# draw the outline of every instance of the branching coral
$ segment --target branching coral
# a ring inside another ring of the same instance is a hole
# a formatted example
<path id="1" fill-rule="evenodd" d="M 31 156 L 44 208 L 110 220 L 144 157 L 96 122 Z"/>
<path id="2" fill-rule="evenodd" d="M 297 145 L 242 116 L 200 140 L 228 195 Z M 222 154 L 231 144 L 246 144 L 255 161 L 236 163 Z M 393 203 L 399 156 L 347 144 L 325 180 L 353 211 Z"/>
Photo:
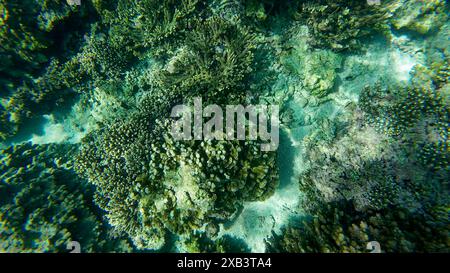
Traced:
<path id="1" fill-rule="evenodd" d="M 88 11 L 90 6 L 87 3 L 81 7 L 67 5 L 64 1 L 46 0 L 8 1 L 2 0 L 0 3 L 0 44 L 2 45 L 0 51 L 1 72 L 3 78 L 8 80 L 5 86 L 2 82 L 2 89 L 6 90 L 11 88 L 10 84 L 15 84 L 20 83 L 21 79 L 29 76 L 29 74 L 36 76 L 55 52 L 62 49 L 57 46 L 62 46 L 65 41 L 66 43 L 72 39 L 72 34 L 83 30 L 83 24 L 90 21 Z M 62 34 L 63 30 L 65 35 L 62 41 L 55 37 L 63 38 Z"/>
<path id="2" fill-rule="evenodd" d="M 42 76 L 37 78 L 32 81 L 27 81 L 17 88 L 15 93 L 5 100 L 5 110 L 8 112 L 4 114 L 6 125 L 9 130 L 3 131 L 2 127 L 2 138 L 6 138 L 15 134 L 23 123 L 28 120 L 36 117 L 42 114 L 47 113 L 67 102 L 71 101 L 75 94 L 73 90 L 68 87 L 63 81 L 64 79 L 63 74 L 59 69 L 59 63 L 53 59 Z"/>
<path id="3" fill-rule="evenodd" d="M 214 103 L 218 103 L 223 94 L 227 94 L 229 103 L 233 100 L 228 96 L 238 95 L 238 101 L 242 102 L 245 97 L 244 84 L 250 73 L 253 60 L 253 51 L 256 45 L 253 35 L 246 29 L 243 29 L 218 17 L 211 17 L 204 20 L 196 20 L 192 23 L 194 27 L 193 31 L 187 36 L 184 47 L 181 47 L 169 61 L 166 66 L 157 77 L 157 85 L 164 90 L 174 92 L 187 97 L 202 96 L 205 101 L 214 98 Z"/>
<path id="4" fill-rule="evenodd" d="M 361 49 L 362 45 L 362 39 L 368 37 L 376 31 L 385 28 L 385 22 L 387 18 L 387 14 L 385 10 L 378 6 L 370 6 L 366 1 L 354 0 L 349 1 L 343 0 L 321 0 L 319 1 L 307 1 L 301 5 L 297 15 L 298 19 L 306 23 L 312 36 L 309 42 L 312 46 L 322 48 L 328 48 L 335 51 L 356 50 Z"/>
<path id="5" fill-rule="evenodd" d="M 417 214 L 411 214 L 400 209 L 392 209 L 362 213 L 356 211 L 346 202 L 334 202 L 328 204 L 324 204 L 318 209 L 313 212 L 315 216 L 311 219 L 305 219 L 298 223 L 287 226 L 282 233 L 269 241 L 268 248 L 269 252 L 290 252 L 299 253 L 310 252 L 317 253 L 330 252 L 337 253 L 341 252 L 366 253 L 370 251 L 365 247 L 369 241 L 376 241 L 380 243 L 381 251 L 386 253 L 407 252 L 448 252 L 450 245 L 448 241 L 448 231 L 449 227 L 448 214 L 443 206 L 425 215 Z"/>
<path id="6" fill-rule="evenodd" d="M 77 93 L 84 93 L 94 86 L 99 87 L 121 82 L 133 68 L 138 57 L 146 57 L 145 53 L 149 50 L 155 54 L 157 47 L 170 44 L 176 52 L 164 51 L 166 56 L 173 55 L 166 65 L 165 69 L 157 73 L 151 81 L 161 96 L 168 98 L 165 102 L 172 103 L 183 97 L 203 96 L 205 100 L 209 98 L 223 98 L 217 94 L 231 93 L 235 101 L 242 102 L 246 96 L 245 81 L 250 74 L 255 44 L 252 36 L 249 31 L 218 17 L 211 17 L 207 19 L 191 18 L 187 24 L 187 16 L 196 10 L 197 1 L 165 1 L 163 5 L 156 1 L 139 1 L 133 2 L 119 1 L 116 6 L 105 8 L 101 2 L 96 2 L 95 6 L 104 20 L 91 25 L 90 35 L 84 35 L 84 41 L 78 53 L 72 56 L 65 62 L 53 58 L 41 76 L 23 82 L 14 94 L 8 98 L 5 104 L 9 117 L 4 117 L 8 124 L 1 136 L 6 137 L 13 135 L 26 120 L 47 113 Z M 146 37 L 135 37 L 132 33 L 138 33 Z M 185 33 L 181 29 L 191 29 L 190 33 Z M 175 33 L 180 36 L 175 39 Z M 148 85 L 142 89 L 149 89 Z M 150 11 L 154 7 L 156 11 Z"/>
<path id="7" fill-rule="evenodd" d="M 448 251 L 448 153 L 449 95 L 447 49 L 436 42 L 424 44 L 427 67 L 416 67 L 414 75 L 419 84 L 403 88 L 368 87 L 363 91 L 357 109 L 346 103 L 351 90 L 336 88 L 344 54 L 361 49 L 365 39 L 386 28 L 389 8 L 399 19 L 390 21 L 394 27 L 428 34 L 441 28 L 438 19 L 448 19 L 441 0 L 400 8 L 387 3 L 372 6 L 366 1 L 323 0 L 315 1 L 292 1 L 220 0 L 209 1 L 195 0 L 87 0 L 77 7 L 55 0 L 27 0 L 19 3 L 0 0 L 0 48 L 2 100 L 0 107 L 0 139 L 11 137 L 28 120 L 52 111 L 80 93 L 82 97 L 73 108 L 67 121 L 90 129 L 78 152 L 74 146 L 20 144 L 3 150 L 0 159 L 0 251 L 64 251 L 68 240 L 80 241 L 83 251 L 107 251 L 123 243 L 117 250 L 127 250 L 127 244 L 120 240 L 107 241 L 106 226 L 100 220 L 90 198 L 101 208 L 115 235 L 126 235 L 138 249 L 174 249 L 168 238 L 179 240 L 181 249 L 193 252 L 250 251 L 242 241 L 221 234 L 220 228 L 240 213 L 245 202 L 262 201 L 273 194 L 278 182 L 276 152 L 260 152 L 260 141 L 191 140 L 177 141 L 171 135 L 172 120 L 166 119 L 174 105 L 185 104 L 200 96 L 204 103 L 220 105 L 281 101 L 293 111 L 285 113 L 286 126 L 295 124 L 297 118 L 304 120 L 301 127 L 289 132 L 289 136 L 302 135 L 300 155 L 304 164 L 299 182 L 304 199 L 303 207 L 310 217 L 288 227 L 271 241 L 273 251 L 362 252 L 370 240 L 380 241 L 383 251 Z M 438 12 L 409 17 L 404 14 L 418 7 Z M 298 22 L 289 21 L 288 6 L 298 11 Z M 74 174 L 70 158 L 77 152 Z M 329 116 L 320 121 L 312 121 L 323 114 Z M 419 18 L 424 27 L 412 21 Z M 83 116 L 82 122 L 71 117 Z M 327 107 L 318 105 L 327 100 Z"/>
<path id="8" fill-rule="evenodd" d="M 112 81 L 121 79 L 128 66 L 133 62 L 134 58 L 132 54 L 126 51 L 124 51 L 125 45 L 113 44 L 112 41 L 112 36 L 105 35 L 102 33 L 97 33 L 98 25 L 93 25 L 90 36 L 86 38 L 86 42 L 79 53 L 62 66 L 65 78 L 65 83 L 73 86 L 82 83 L 82 80 L 89 80 L 98 86 L 107 81 Z"/>
<path id="9" fill-rule="evenodd" d="M 16 129 L 15 129 L 13 125 L 9 120 L 9 115 L 4 106 L 0 104 L 0 127 L 2 128 L 0 131 L 0 139 L 4 139 L 13 134 Z"/>
<path id="10" fill-rule="evenodd" d="M 196 96 L 218 103 L 245 101 L 246 94 L 244 89 L 253 59 L 254 40 L 249 31 L 218 17 L 214 16 L 207 19 L 198 18 L 190 20 L 191 33 L 187 33 L 181 40 L 185 44 L 177 45 L 178 49 L 162 70 L 155 73 L 150 72 L 150 82 L 140 82 L 151 90 L 144 90 L 139 103 L 126 119 L 107 124 L 101 130 L 94 132 L 85 139 L 81 153 L 78 158 L 77 167 L 79 173 L 86 176 L 96 187 L 96 202 L 106 213 L 109 222 L 117 232 L 128 235 L 137 247 L 147 249 L 160 249 L 168 233 L 183 235 L 202 228 L 205 223 L 227 220 L 244 201 L 262 200 L 272 194 L 277 183 L 277 175 L 274 153 L 261 153 L 257 142 L 223 141 L 175 141 L 169 133 L 170 123 L 160 121 L 168 116 L 173 105 Z M 143 21 L 139 28 L 148 27 L 161 32 L 161 38 L 146 36 L 144 46 L 158 46 L 171 38 L 173 30 L 182 21 L 169 25 L 159 25 L 158 16 L 172 16 L 170 12 L 190 12 L 178 8 L 186 8 L 196 1 L 185 1 L 180 7 L 167 0 L 168 7 L 156 7 L 162 13 L 154 16 L 147 13 L 136 20 Z M 147 9 L 157 4 L 153 1 L 134 3 L 128 13 L 136 9 Z M 116 12 L 120 14 L 125 3 L 119 2 Z M 107 40 L 113 44 L 111 31 Z M 111 16 L 107 11 L 104 16 Z"/>
<path id="11" fill-rule="evenodd" d="M 27 143 L 15 146 L 11 146 L 1 151 L 0 179 L 0 252 L 66 252 L 68 243 L 72 241 L 78 241 L 81 245 L 81 252 L 104 251 L 130 251 L 131 249 L 125 241 L 108 238 L 106 232 L 106 226 L 100 219 L 98 212 L 93 208 L 90 199 L 92 193 L 84 182 L 80 180 L 72 169 L 71 155 L 75 153 L 76 148 L 72 146 L 63 146 L 51 145 L 35 146 Z"/>
<path id="12" fill-rule="evenodd" d="M 447 103 L 443 99 L 439 90 L 435 90 L 432 86 L 424 84 L 405 88 L 399 87 L 395 89 L 391 87 L 383 90 L 380 85 L 373 87 L 367 87 L 362 93 L 360 101 L 361 108 L 365 111 L 368 122 L 374 125 L 377 129 L 385 134 L 402 138 L 411 145 L 413 149 L 412 153 L 417 153 L 422 162 L 431 167 L 437 169 L 448 169 L 450 165 L 449 138 L 450 110 Z"/>
<path id="13" fill-rule="evenodd" d="M 184 32 L 188 30 L 189 26 L 189 19 L 197 12 L 201 9 L 201 1 L 195 0 L 184 0 L 180 1 L 172 0 L 156 1 L 158 0 L 130 1 L 121 1 L 110 5 L 98 3 L 99 11 L 103 18 L 104 23 L 110 26 L 109 33 L 111 37 L 111 46 L 118 48 L 123 48 L 128 54 L 141 55 L 144 49 L 153 48 L 153 56 L 164 56 L 172 46 L 170 42 L 184 36 Z"/>
<path id="14" fill-rule="evenodd" d="M 69 89 L 74 87 L 73 81 L 67 81 L 66 70 L 62 68 L 61 62 L 73 53 L 79 44 L 79 37 L 94 16 L 89 12 L 91 7 L 87 2 L 82 7 L 70 6 L 64 1 L 46 0 L 30 0 L 26 1 L 0 1 L 0 23 L 1 27 L 0 40 L 1 45 L 0 52 L 0 61 L 2 65 L 0 69 L 0 84 L 1 92 L 0 96 L 7 101 L 4 106 L 8 112 L 8 124 L 5 129 L 1 128 L 0 133 L 2 139 L 12 136 L 17 132 L 23 122 L 28 119 L 49 111 L 59 104 L 65 98 L 70 100 Z"/>
<path id="15" fill-rule="evenodd" d="M 39 6 L 34 0 L 28 3 L 5 1 L 0 1 L 1 29 L 0 42 L 2 46 L 1 49 L 1 64 L 2 62 L 1 72 L 12 81 L 19 78 L 25 73 L 37 68 L 42 63 L 48 60 L 42 52 L 49 44 L 45 40 L 43 31 L 38 32 L 35 25 L 32 21 L 33 15 L 38 12 Z M 27 69 L 25 72 L 18 69 Z M 6 87 L 2 86 L 2 89 Z M 24 67 L 24 65 L 29 67 Z"/>

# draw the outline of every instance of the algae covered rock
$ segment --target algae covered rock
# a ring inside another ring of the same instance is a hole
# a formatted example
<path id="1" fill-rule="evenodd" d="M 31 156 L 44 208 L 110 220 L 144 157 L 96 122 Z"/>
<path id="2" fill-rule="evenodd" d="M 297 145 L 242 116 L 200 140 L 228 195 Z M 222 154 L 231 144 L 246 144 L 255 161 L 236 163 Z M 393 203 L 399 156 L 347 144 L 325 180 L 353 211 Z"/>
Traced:
<path id="1" fill-rule="evenodd" d="M 341 66 L 341 57 L 331 51 L 319 50 L 310 53 L 305 56 L 304 60 L 300 66 L 303 66 L 304 80 L 304 84 L 307 89 L 310 90 L 311 94 L 320 97 L 322 97 L 333 91 L 336 83 L 337 77 L 337 71 Z"/>
<path id="2" fill-rule="evenodd" d="M 343 57 L 330 50 L 314 49 L 310 49 L 305 43 L 304 39 L 301 38 L 301 34 L 297 33 L 299 37 L 293 36 L 289 42 L 292 47 L 288 53 L 282 56 L 282 62 L 292 75 L 299 77 L 305 89 L 312 95 L 319 97 L 323 97 L 334 91 L 338 76 L 338 70 L 341 69 Z"/>

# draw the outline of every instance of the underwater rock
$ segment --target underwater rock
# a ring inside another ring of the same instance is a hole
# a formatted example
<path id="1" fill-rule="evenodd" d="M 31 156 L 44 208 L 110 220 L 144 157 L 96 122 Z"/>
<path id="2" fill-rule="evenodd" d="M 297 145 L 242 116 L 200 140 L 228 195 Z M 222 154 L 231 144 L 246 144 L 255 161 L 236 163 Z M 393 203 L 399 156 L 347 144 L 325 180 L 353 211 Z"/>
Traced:
<path id="1" fill-rule="evenodd" d="M 306 55 L 303 64 L 304 70 L 303 72 L 305 76 L 304 81 L 305 87 L 310 90 L 311 94 L 319 97 L 323 97 L 332 91 L 335 85 L 337 76 L 337 71 L 341 66 L 342 59 L 337 55 L 329 51 L 318 50 Z"/>
<path id="2" fill-rule="evenodd" d="M 290 43 L 300 43 L 297 45 L 293 45 L 293 46 L 289 53 L 282 57 L 282 62 L 292 74 L 300 77 L 304 87 L 310 94 L 320 98 L 325 96 L 332 92 L 335 86 L 338 77 L 337 72 L 340 67 L 341 68 L 343 57 L 329 50 L 312 49 L 311 50 L 302 43 L 302 39 L 299 39 L 294 36 Z"/>

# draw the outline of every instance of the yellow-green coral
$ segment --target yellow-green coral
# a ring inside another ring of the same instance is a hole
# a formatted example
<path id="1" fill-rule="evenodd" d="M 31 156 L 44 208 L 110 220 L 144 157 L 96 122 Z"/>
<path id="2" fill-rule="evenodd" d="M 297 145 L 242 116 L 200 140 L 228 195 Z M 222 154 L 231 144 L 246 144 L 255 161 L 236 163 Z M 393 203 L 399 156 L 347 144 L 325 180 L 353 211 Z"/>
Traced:
<path id="1" fill-rule="evenodd" d="M 426 1 L 418 0 L 398 0 L 391 3 L 389 3 L 390 9 L 393 14 L 390 21 L 396 29 L 412 31 L 422 34 L 426 34 L 439 28 L 448 20 L 448 8 L 445 0 L 430 0 Z"/>
<path id="2" fill-rule="evenodd" d="M 277 173 L 274 153 L 261 153 L 257 144 L 250 141 L 175 141 L 169 133 L 169 125 L 152 120 L 147 114 L 136 114 L 130 120 L 112 125 L 105 133 L 87 138 L 77 161 L 78 172 L 87 176 L 90 182 L 96 186 L 97 193 L 96 200 L 99 206 L 106 211 L 109 222 L 117 231 L 128 235 L 139 248 L 159 249 L 163 246 L 166 234 L 170 232 L 181 235 L 200 229 L 204 223 L 211 221 L 223 221 L 230 217 L 244 201 L 263 200 L 272 194 L 277 184 Z"/>

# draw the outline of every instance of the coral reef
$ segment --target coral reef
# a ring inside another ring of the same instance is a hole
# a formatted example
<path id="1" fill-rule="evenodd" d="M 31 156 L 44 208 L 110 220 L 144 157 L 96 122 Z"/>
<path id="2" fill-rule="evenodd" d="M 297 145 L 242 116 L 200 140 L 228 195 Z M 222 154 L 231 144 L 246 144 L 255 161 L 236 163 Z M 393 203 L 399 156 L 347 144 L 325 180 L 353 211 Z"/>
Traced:
<path id="1" fill-rule="evenodd" d="M 104 1 L 97 4 L 98 10 L 103 19 L 103 23 L 109 27 L 109 33 L 111 37 L 111 47 L 122 48 L 125 53 L 137 56 L 141 56 L 148 48 L 152 48 L 152 55 L 156 57 L 164 57 L 173 50 L 174 44 L 188 32 L 190 27 L 190 18 L 194 17 L 198 12 L 202 10 L 202 5 L 201 1 L 195 0 L 184 0 L 180 1 L 172 0 L 155 1 L 157 0 L 131 1 L 120 0 L 114 3 L 116 1 Z"/>
<path id="2" fill-rule="evenodd" d="M 299 223 L 293 223 L 286 227 L 281 235 L 275 235 L 272 240 L 268 242 L 268 251 L 272 252 L 315 253 L 368 253 L 366 246 L 369 241 L 376 241 L 380 243 L 381 251 L 386 253 L 401 252 L 440 252 L 445 253 L 449 251 L 450 245 L 448 238 L 448 213 L 444 207 L 437 207 L 427 215 L 407 213 L 398 208 L 362 213 L 354 210 L 349 202 L 333 202 L 323 205 L 313 212 L 314 218 L 304 220 Z"/>
<path id="3" fill-rule="evenodd" d="M 220 98 L 227 93 L 227 103 L 235 101 L 240 102 L 245 101 L 245 84 L 252 70 L 253 52 L 256 46 L 253 35 L 247 30 L 218 17 L 213 17 L 203 20 L 192 21 L 193 29 L 186 38 L 185 43 L 168 62 L 164 68 L 157 75 L 157 85 L 166 92 L 174 92 L 185 97 L 201 96 L 206 101 L 214 99 L 214 103 L 220 104 Z M 238 98 L 233 100 L 233 95 Z"/>
<path id="4" fill-rule="evenodd" d="M 398 30 L 404 30 L 416 32 L 420 34 L 427 34 L 430 32 L 435 31 L 445 23 L 448 19 L 448 6 L 446 6 L 446 1 L 442 0 L 432 0 L 428 1 L 414 0 L 410 1 L 400 0 L 398 1 L 391 1 L 389 10 L 390 9 L 392 13 L 392 17 L 390 19 L 391 24 Z"/>
<path id="5" fill-rule="evenodd" d="M 46 71 L 42 76 L 22 85 L 16 89 L 16 92 L 9 97 L 6 101 L 5 109 L 7 109 L 9 126 L 14 129 L 9 134 L 5 134 L 5 136 L 10 136 L 17 132 L 20 126 L 26 121 L 45 113 L 47 113 L 60 106 L 71 101 L 75 95 L 72 89 L 69 89 L 62 81 L 61 72 L 57 61 L 53 60 L 46 69 Z"/>
<path id="6" fill-rule="evenodd" d="M 361 108 L 365 111 L 368 122 L 372 124 L 380 131 L 388 135 L 395 136 L 410 144 L 413 153 L 417 153 L 420 160 L 425 164 L 435 169 L 441 169 L 448 170 L 450 163 L 449 138 L 450 110 L 446 102 L 441 95 L 441 89 L 436 90 L 428 84 L 419 81 L 415 86 L 394 88 L 390 87 L 383 89 L 379 84 L 373 88 L 369 87 L 362 91 L 360 102 Z"/>
<path id="7" fill-rule="evenodd" d="M 317 203 L 345 200 L 352 201 L 356 210 L 360 211 L 385 209 L 395 204 L 411 210 L 417 210 L 427 197 L 425 193 L 428 187 L 439 189 L 443 187 L 443 175 L 435 174 L 436 178 L 432 179 L 426 168 L 417 163 L 404 159 L 410 157 L 410 147 L 401 141 L 394 140 L 379 133 L 373 128 L 364 124 L 363 114 L 355 110 L 356 114 L 348 123 L 345 130 L 336 132 L 332 138 L 321 138 L 323 127 L 319 136 L 312 134 L 305 138 L 304 145 L 306 149 L 305 155 L 308 160 L 309 169 L 301 176 L 301 191 L 307 194 L 312 192 L 313 196 L 309 199 L 318 198 Z M 418 200 L 416 194 L 419 190 L 422 194 Z M 438 197 L 433 196 L 436 202 Z"/>
<path id="8" fill-rule="evenodd" d="M 267 250 L 278 252 L 365 252 L 367 241 L 379 241 L 384 252 L 449 252 L 448 177 L 450 158 L 448 137 L 450 120 L 449 45 L 448 2 L 441 0 L 421 1 L 390 0 L 381 2 L 360 0 L 278 0 L 83 0 L 80 6 L 56 0 L 0 1 L 0 101 L 0 252 L 65 252 L 69 241 L 80 241 L 83 252 L 133 251 L 244 252 L 264 250 L 264 241 L 269 232 L 278 232 L 288 219 L 293 221 L 267 242 Z M 261 140 L 224 140 L 219 133 L 214 140 L 177 140 L 170 134 L 175 121 L 169 118 L 173 106 L 191 104 L 194 98 L 201 98 L 203 104 L 228 105 L 268 104 L 280 105 L 283 152 L 261 152 Z M 32 143 L 54 143 L 37 145 L 17 142 L 31 139 Z M 285 169 L 279 178 L 278 166 Z"/>
<path id="9" fill-rule="evenodd" d="M 228 235 L 223 236 L 215 240 L 210 239 L 205 233 L 195 232 L 183 241 L 182 247 L 185 252 L 192 253 L 245 253 L 249 252 L 249 250 L 245 243 L 241 240 Z"/>
<path id="10" fill-rule="evenodd" d="M 28 0 L 19 2 L 9 1 L 0 1 L 0 8 L 1 16 L 0 23 L 1 27 L 0 40 L 2 46 L 0 50 L 0 61 L 2 65 L 0 69 L 1 78 L 0 82 L 1 98 L 7 101 L 3 106 L 9 111 L 8 123 L 5 128 L 0 129 L 2 139 L 13 136 L 20 128 L 24 121 L 43 113 L 48 113 L 64 98 L 69 98 L 68 89 L 72 88 L 71 83 L 64 84 L 64 74 L 60 70 L 59 62 L 70 57 L 80 44 L 80 37 L 90 23 L 95 20 L 96 15 L 92 11 L 90 1 L 81 6 L 71 6 L 62 1 Z"/>
<path id="11" fill-rule="evenodd" d="M 38 146 L 27 143 L 6 148 L 1 151 L 0 180 L 0 252 L 66 252 L 68 243 L 72 241 L 80 242 L 82 252 L 118 252 L 133 251 L 125 240 L 110 238 L 107 233 L 107 227 L 102 221 L 98 212 L 93 206 L 91 200 L 92 192 L 84 181 L 80 180 L 72 168 L 72 158 L 76 151 L 76 147 L 69 145 L 63 145 L 59 146 L 54 144 Z"/>
<path id="12" fill-rule="evenodd" d="M 290 73 L 300 78 L 305 89 L 311 94 L 320 98 L 326 96 L 334 90 L 337 79 L 337 71 L 341 66 L 342 60 L 341 56 L 329 50 L 311 50 L 302 44 L 296 45 L 294 44 L 288 54 L 285 55 L 281 58 L 283 63 Z M 301 42 L 294 36 L 289 44 Z"/>
<path id="13" fill-rule="evenodd" d="M 368 5 L 367 1 L 353 0 L 350 1 L 342 0 L 335 1 L 331 0 L 322 0 L 318 1 L 307 1 L 301 4 L 295 18 L 303 22 L 307 25 L 311 35 L 309 42 L 313 47 L 332 49 L 337 52 L 352 50 L 358 50 L 362 48 L 362 40 L 371 35 L 376 31 L 381 31 L 386 28 L 386 21 L 388 14 L 384 8 L 374 5 Z"/>
<path id="14" fill-rule="evenodd" d="M 258 143 L 233 141 L 176 141 L 168 134 L 169 124 L 152 120 L 149 114 L 136 113 L 133 117 L 124 122 L 117 122 L 110 126 L 101 134 L 93 134 L 87 138 L 77 161 L 77 168 L 80 173 L 86 175 L 91 183 L 96 186 L 96 203 L 106 211 L 109 222 L 118 232 L 127 234 L 138 248 L 158 249 L 163 246 L 166 233 L 170 232 L 181 235 L 201 228 L 203 224 L 212 221 L 223 221 L 230 217 L 244 201 L 262 200 L 272 194 L 277 184 L 277 173 L 274 153 L 260 153 Z"/>
<path id="15" fill-rule="evenodd" d="M 319 128 L 318 134 L 311 133 L 304 141 L 308 169 L 300 176 L 300 190 L 304 194 L 302 206 L 310 216 L 297 220 L 286 226 L 282 233 L 268 241 L 268 251 L 283 252 L 366 252 L 366 244 L 370 241 L 378 241 L 385 252 L 448 252 L 450 245 L 447 235 L 450 227 L 446 208 L 449 201 L 446 183 L 446 172 L 431 172 L 409 153 L 409 144 L 378 132 L 365 122 L 364 113 L 355 108 L 348 117 L 341 117 L 346 124 L 337 131 L 331 125 Z"/>
<path id="16" fill-rule="evenodd" d="M 94 17 L 91 12 L 90 6 L 87 2 L 84 6 L 70 6 L 63 1 L 47 0 L 7 1 L 3 0 L 0 2 L 1 20 L 1 30 L 0 41 L 2 45 L 0 58 L 2 65 L 1 69 L 2 77 L 2 89 L 6 90 L 10 90 L 30 75 L 34 76 L 38 76 L 41 69 L 45 67 L 49 60 L 56 52 L 60 52 L 64 49 L 66 54 L 76 47 L 79 33 L 85 29 L 85 25 L 92 21 Z"/>

